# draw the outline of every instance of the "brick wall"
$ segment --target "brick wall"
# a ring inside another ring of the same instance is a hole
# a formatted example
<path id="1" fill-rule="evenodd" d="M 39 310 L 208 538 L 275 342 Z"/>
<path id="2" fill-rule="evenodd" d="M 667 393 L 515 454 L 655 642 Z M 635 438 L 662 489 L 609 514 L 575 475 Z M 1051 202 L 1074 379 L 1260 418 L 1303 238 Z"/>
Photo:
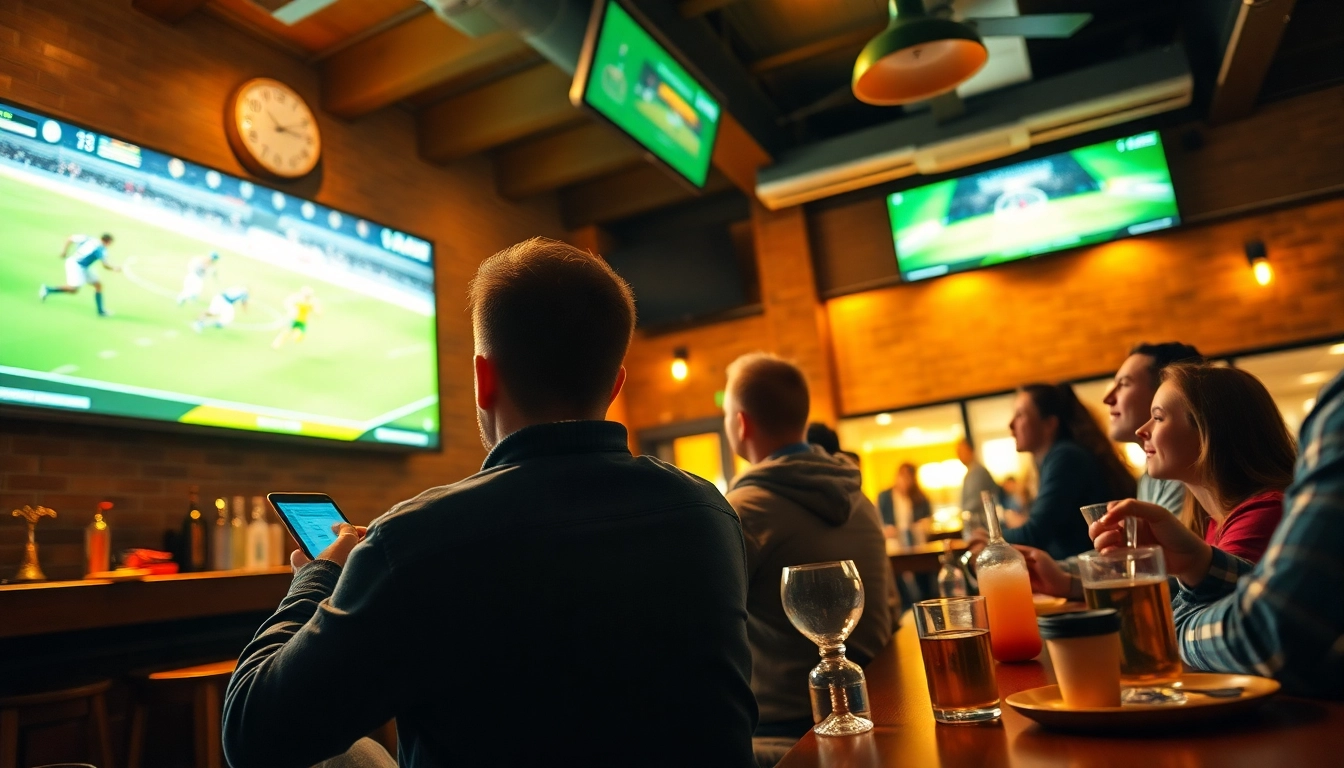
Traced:
<path id="1" fill-rule="evenodd" d="M 387 455 L 210 436 L 204 438 L 131 429 L 77 426 L 9 418 L 0 419 L 0 578 L 7 578 L 19 560 L 24 526 L 7 516 L 15 506 L 40 503 L 55 508 L 61 517 L 40 523 L 39 540 L 49 577 L 78 575 L 83 526 L 91 520 L 94 502 L 106 497 L 113 501 L 114 547 L 159 545 L 164 530 L 180 523 L 189 484 L 200 484 L 203 495 L 255 494 L 283 488 L 328 490 L 356 521 L 369 520 L 392 503 L 429 486 L 454 481 L 476 470 L 483 455 L 477 436 L 471 392 L 469 321 L 463 309 L 464 286 L 481 258 L 526 236 L 564 234 L 552 199 L 517 205 L 496 197 L 488 162 L 476 157 L 442 169 L 418 161 L 412 115 L 391 108 L 349 124 L 319 112 L 325 159 L 314 177 L 280 188 L 434 239 L 438 250 L 440 373 L 445 451 L 435 454 Z M 320 85 L 315 70 L 205 14 L 194 14 L 177 27 L 166 26 L 132 10 L 127 0 L 6 0 L 0 4 L 0 96 L 237 175 L 246 175 L 229 151 L 223 131 L 223 109 L 230 91 L 250 76 L 271 76 L 290 84 L 316 106 Z"/>

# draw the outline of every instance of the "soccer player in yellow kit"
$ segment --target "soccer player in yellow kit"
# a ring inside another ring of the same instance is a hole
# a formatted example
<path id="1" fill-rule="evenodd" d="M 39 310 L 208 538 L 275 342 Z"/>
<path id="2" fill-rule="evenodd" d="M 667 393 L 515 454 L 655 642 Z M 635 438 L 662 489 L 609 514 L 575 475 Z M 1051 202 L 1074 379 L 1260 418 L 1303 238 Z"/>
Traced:
<path id="1" fill-rule="evenodd" d="M 279 349 L 287 339 L 297 342 L 302 341 L 306 333 L 307 325 L 310 316 L 315 313 L 320 314 L 321 310 L 312 288 L 305 286 L 296 293 L 290 295 L 285 301 L 285 306 L 290 318 L 290 326 L 277 335 L 272 344 L 273 349 Z"/>

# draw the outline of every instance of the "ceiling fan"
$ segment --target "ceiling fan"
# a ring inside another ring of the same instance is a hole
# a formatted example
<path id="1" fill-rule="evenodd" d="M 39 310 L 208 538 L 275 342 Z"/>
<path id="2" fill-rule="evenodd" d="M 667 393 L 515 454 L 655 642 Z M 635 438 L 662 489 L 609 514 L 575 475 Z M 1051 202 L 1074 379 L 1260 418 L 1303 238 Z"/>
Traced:
<path id="1" fill-rule="evenodd" d="M 953 19 L 951 0 L 935 0 L 936 4 L 926 9 L 924 0 L 888 0 L 889 26 L 867 43 L 855 63 L 851 84 L 853 96 L 868 104 L 890 106 L 932 101 L 935 117 L 940 120 L 955 116 L 964 110 L 955 89 L 978 72 L 989 59 L 982 36 L 1014 36 L 1033 38 L 1069 38 L 1092 19 L 1091 13 L 1071 13 Z"/>

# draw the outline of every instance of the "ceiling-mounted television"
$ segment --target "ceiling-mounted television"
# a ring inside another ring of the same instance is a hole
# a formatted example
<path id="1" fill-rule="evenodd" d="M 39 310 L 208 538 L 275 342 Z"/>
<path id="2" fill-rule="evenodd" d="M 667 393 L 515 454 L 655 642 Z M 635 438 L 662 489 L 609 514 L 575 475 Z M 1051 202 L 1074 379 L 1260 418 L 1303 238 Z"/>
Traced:
<path id="1" fill-rule="evenodd" d="M 0 313 L 0 408 L 10 412 L 80 414 L 417 449 L 435 449 L 440 445 L 433 245 L 423 238 L 16 105 L 0 103 Z"/>
<path id="2" fill-rule="evenodd" d="M 915 281 L 1176 226 L 1180 220 L 1171 179 L 1159 132 L 1150 131 L 891 194 L 887 200 L 901 279 Z"/>
<path id="3" fill-rule="evenodd" d="M 619 0 L 597 0 L 569 96 L 575 105 L 588 108 L 630 136 L 679 177 L 699 189 L 705 185 L 716 138 L 720 116 L 720 102 L 706 87 L 703 79 L 693 76 L 656 31 Z"/>

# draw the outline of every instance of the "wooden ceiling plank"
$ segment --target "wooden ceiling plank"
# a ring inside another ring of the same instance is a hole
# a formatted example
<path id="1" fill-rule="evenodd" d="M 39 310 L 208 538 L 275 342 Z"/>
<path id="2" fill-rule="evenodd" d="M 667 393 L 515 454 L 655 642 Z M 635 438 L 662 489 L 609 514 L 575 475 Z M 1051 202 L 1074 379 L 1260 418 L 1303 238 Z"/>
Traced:
<path id="1" fill-rule="evenodd" d="M 421 156 L 432 162 L 447 162 L 557 128 L 584 121 L 584 116 L 569 102 L 568 93 L 571 78 L 552 65 L 542 64 L 425 108 L 419 114 L 419 141 Z"/>
<path id="2" fill-rule="evenodd" d="M 485 71 L 509 66 L 532 55 L 531 48 L 510 32 L 500 32 L 479 38 L 470 38 L 447 25 L 432 14 L 423 14 L 333 55 L 323 62 L 323 105 L 326 110 L 341 117 L 351 118 L 366 114 L 432 88 L 474 77 Z"/>
<path id="3" fill-rule="evenodd" d="M 171 24 L 177 23 L 204 4 L 205 0 L 131 0 L 132 7 L 163 22 Z"/>
<path id="4" fill-rule="evenodd" d="M 510 199 L 520 199 L 580 183 L 639 165 L 644 161 L 645 151 L 618 131 L 602 123 L 594 121 L 581 126 L 497 151 L 494 158 L 496 186 L 501 195 Z"/>
<path id="5" fill-rule="evenodd" d="M 739 2 L 739 0 L 683 0 L 677 8 L 683 18 L 695 18 Z"/>
<path id="6" fill-rule="evenodd" d="M 756 198 L 756 173 L 759 168 L 770 163 L 772 158 L 730 113 L 723 111 L 711 161 L 713 166 L 750 198 Z"/>
<path id="7" fill-rule="evenodd" d="M 648 162 L 630 170 L 564 189 L 560 194 L 560 205 L 562 217 L 567 228 L 573 230 L 592 224 L 608 223 L 694 198 L 696 194 L 669 176 L 669 172 Z M 733 185 L 724 174 L 711 169 L 703 194 L 712 194 L 729 188 Z"/>
<path id="8" fill-rule="evenodd" d="M 1272 64 L 1295 4 L 1297 0 L 1280 0 L 1265 4 L 1240 3 L 1234 28 L 1224 54 L 1210 103 L 1208 117 L 1210 124 L 1221 124 L 1247 116 L 1253 111 L 1266 75 Z"/>
<path id="9" fill-rule="evenodd" d="M 888 27 L 886 23 L 874 25 L 867 25 L 763 58 L 751 63 L 749 69 L 753 74 L 758 75 L 818 57 L 842 49 L 857 46 L 861 46 Z"/>

